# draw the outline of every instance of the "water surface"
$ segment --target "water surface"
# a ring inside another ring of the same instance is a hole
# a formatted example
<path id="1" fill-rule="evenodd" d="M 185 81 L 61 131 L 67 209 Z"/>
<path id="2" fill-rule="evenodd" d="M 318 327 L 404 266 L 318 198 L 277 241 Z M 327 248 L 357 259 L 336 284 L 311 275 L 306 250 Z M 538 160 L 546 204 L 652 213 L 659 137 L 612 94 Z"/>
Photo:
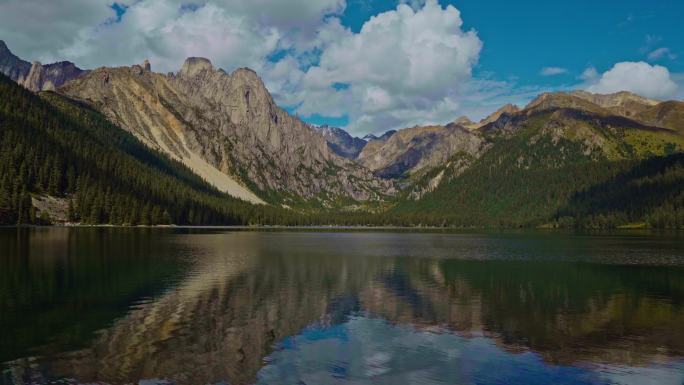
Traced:
<path id="1" fill-rule="evenodd" d="M 50 383 L 241 384 L 684 384 L 684 239 L 681 235 L 640 233 L 582 235 L 544 232 L 472 233 L 234 231 L 229 229 L 78 229 L 56 228 L 0 229 L 0 384 Z"/>

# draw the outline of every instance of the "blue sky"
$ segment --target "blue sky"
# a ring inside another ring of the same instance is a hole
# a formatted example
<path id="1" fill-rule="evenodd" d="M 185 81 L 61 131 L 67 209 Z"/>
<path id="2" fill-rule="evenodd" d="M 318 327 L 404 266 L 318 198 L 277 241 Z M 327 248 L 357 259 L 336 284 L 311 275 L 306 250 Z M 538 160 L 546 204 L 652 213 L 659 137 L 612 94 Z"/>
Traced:
<path id="1" fill-rule="evenodd" d="M 485 74 L 492 73 L 503 79 L 517 79 L 521 84 L 559 86 L 577 84 L 576 79 L 587 67 L 592 66 L 600 70 L 608 70 L 615 62 L 644 60 L 665 65 L 674 73 L 684 72 L 684 1 L 670 0 L 575 0 L 571 1 L 509 0 L 439 0 L 442 5 L 451 4 L 460 10 L 465 29 L 475 29 L 484 43 L 476 73 Z M 383 0 L 350 0 L 342 18 L 344 24 L 356 31 L 372 16 L 392 9 L 396 6 L 395 2 Z M 544 67 L 566 68 L 568 72 L 558 76 L 540 76 L 540 70 Z M 648 60 L 648 54 L 662 47 L 669 48 L 671 55 L 665 55 L 655 60 Z"/>
<path id="2" fill-rule="evenodd" d="M 666 64 L 672 72 L 684 71 L 681 58 L 684 53 L 684 42 L 681 24 L 684 16 L 684 2 L 672 0 L 639 1 L 631 0 L 609 1 L 596 0 L 556 1 L 512 1 L 496 0 L 487 2 L 477 1 L 466 1 L 454 2 L 462 12 L 466 28 L 475 28 L 484 42 L 478 71 L 491 71 L 502 77 L 518 77 L 523 84 L 548 84 L 556 86 L 574 83 L 575 77 L 590 65 L 601 71 L 609 69 L 615 62 L 648 60 L 648 54 L 658 48 L 667 47 L 678 57 L 673 60 L 666 56 L 650 62 Z M 541 67 L 560 67 L 568 69 L 568 74 L 552 77 L 543 77 L 538 74 Z"/>
<path id="3" fill-rule="evenodd" d="M 684 44 L 680 24 L 684 17 L 684 1 L 666 0 L 489 1 L 417 0 L 118 0 L 0 0 L 0 36 L 22 59 L 47 61 L 70 60 L 84 68 L 135 64 L 149 58 L 155 71 L 176 71 L 187 56 L 202 56 L 229 72 L 239 67 L 250 67 L 259 73 L 278 104 L 310 123 L 341 126 L 358 135 L 421 124 L 446 123 L 463 114 L 477 120 L 505 103 L 525 104 L 540 92 L 575 89 L 604 93 L 626 90 L 657 99 L 684 98 Z"/>
<path id="4" fill-rule="evenodd" d="M 464 30 L 475 29 L 483 44 L 478 63 L 473 69 L 474 75 L 512 81 L 519 87 L 527 86 L 542 89 L 577 89 L 586 68 L 594 68 L 600 72 L 608 71 L 616 62 L 631 61 L 644 61 L 665 66 L 676 75 L 684 72 L 684 35 L 681 28 L 684 17 L 684 2 L 672 0 L 647 1 L 641 0 L 608 1 L 584 0 L 570 1 L 450 0 L 440 0 L 441 5 L 451 4 L 461 12 Z M 396 3 L 384 0 L 350 0 L 341 19 L 344 25 L 358 32 L 366 21 L 374 15 L 395 9 Z M 313 123 L 347 125 L 347 119 L 332 120 L 318 115 L 309 118 Z M 542 72 L 544 68 L 553 70 Z"/>

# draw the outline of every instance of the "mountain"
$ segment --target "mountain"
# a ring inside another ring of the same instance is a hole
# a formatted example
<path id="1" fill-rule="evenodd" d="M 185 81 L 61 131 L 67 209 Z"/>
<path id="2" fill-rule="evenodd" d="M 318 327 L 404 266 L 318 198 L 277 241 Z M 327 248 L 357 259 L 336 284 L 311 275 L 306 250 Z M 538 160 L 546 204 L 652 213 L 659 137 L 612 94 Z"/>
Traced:
<path id="1" fill-rule="evenodd" d="M 367 143 L 366 140 L 357 137 L 353 137 L 343 129 L 324 125 L 317 128 L 319 132 L 323 135 L 329 147 L 335 154 L 348 159 L 356 159 Z"/>
<path id="2" fill-rule="evenodd" d="M 371 133 L 364 136 L 365 137 L 361 138 L 367 142 L 375 141 L 379 141 L 383 142 L 390 138 L 390 137 L 396 133 L 396 130 L 389 130 L 379 136 L 376 135 Z"/>
<path id="3" fill-rule="evenodd" d="M 383 142 L 379 142 L 376 146 L 363 150 L 358 159 L 361 164 L 371 170 L 377 175 L 383 178 L 395 178 L 409 176 L 422 170 L 426 170 L 444 163 L 455 153 L 462 152 L 475 155 L 482 151 L 483 139 L 480 135 L 456 124 L 451 124 L 446 126 L 434 126 L 414 127 L 400 130 Z M 367 146 L 371 145 L 371 141 Z"/>
<path id="4" fill-rule="evenodd" d="M 96 111 L 52 92 L 36 95 L 19 86 L 4 75 L 0 75 L 0 174 L 0 224 L 43 223 L 55 220 L 97 224 L 101 223 L 124 224 L 248 224 L 251 218 L 277 217 L 281 212 L 264 206 L 256 207 L 221 193 L 205 182 L 183 165 L 156 151 L 150 149 L 130 134 L 108 122 L 106 118 Z M 56 213 L 49 210 L 35 210 L 46 197 L 63 208 L 64 218 L 49 218 Z"/>
<path id="5" fill-rule="evenodd" d="M 479 127 L 480 126 L 478 123 L 474 122 L 469 118 L 466 116 L 459 116 L 453 123 L 464 127 L 470 129 L 475 129 Z"/>
<path id="6" fill-rule="evenodd" d="M 484 118 L 479 122 L 478 127 L 481 127 L 493 122 L 497 121 L 502 115 L 506 114 L 510 115 L 515 113 L 519 111 L 519 108 L 515 105 L 510 104 L 506 104 L 491 114 Z"/>
<path id="7" fill-rule="evenodd" d="M 549 92 L 541 94 L 524 107 L 523 112 L 527 115 L 540 111 L 563 108 L 572 109 L 589 112 L 601 115 L 614 115 L 610 110 L 599 105 L 584 97 L 581 97 L 574 93 L 560 92 Z"/>
<path id="8" fill-rule="evenodd" d="M 569 93 L 572 95 L 583 99 L 589 101 L 618 115 L 628 117 L 637 117 L 639 113 L 652 107 L 660 103 L 659 101 L 642 97 L 631 92 L 623 91 L 611 94 L 596 94 L 580 90 Z"/>
<path id="9" fill-rule="evenodd" d="M 497 120 L 478 129 L 488 144 L 488 148 L 478 157 L 463 157 L 455 159 L 426 173 L 426 178 L 436 178 L 441 173 L 438 184 L 430 186 L 427 193 L 409 195 L 392 210 L 393 215 L 404 216 L 404 222 L 449 224 L 460 226 L 484 225 L 491 226 L 519 226 L 542 225 L 560 217 L 575 195 L 601 184 L 621 185 L 615 180 L 643 162 L 684 151 L 684 135 L 668 128 L 657 127 L 613 113 L 607 108 L 575 95 L 564 93 L 542 94 L 521 111 L 510 114 L 502 114 Z M 656 209 L 652 205 L 631 218 L 643 220 Z M 657 196 L 663 188 L 661 184 L 643 188 Z M 598 215 L 600 206 L 581 212 L 585 216 Z M 667 202 L 677 207 L 675 196 L 667 195 Z M 430 184 L 424 178 L 415 186 Z M 654 173 L 668 173 L 664 167 Z M 622 224 L 626 224 L 629 216 L 624 216 Z"/>
<path id="10" fill-rule="evenodd" d="M 361 164 L 373 171 L 380 177 L 392 179 L 412 176 L 419 186 L 408 186 L 414 199 L 420 196 L 428 189 L 434 188 L 441 180 L 443 174 L 437 173 L 427 182 L 418 179 L 435 167 L 450 167 L 455 164 L 451 162 L 457 153 L 461 159 L 470 158 L 476 158 L 488 148 L 484 137 L 478 129 L 483 126 L 498 120 L 503 116 L 509 116 L 519 111 L 515 105 L 507 104 L 477 123 L 464 116 L 459 117 L 452 123 L 445 126 L 419 126 L 398 130 L 384 140 L 378 139 L 369 142 L 359 155 L 358 159 Z M 464 164 L 458 161 L 458 169 L 463 168 Z"/>
<path id="11" fill-rule="evenodd" d="M 633 117 L 636 119 L 647 124 L 671 129 L 680 133 L 684 134 L 684 102 L 678 101 L 666 101 L 641 110 Z"/>
<path id="12" fill-rule="evenodd" d="M 214 67 L 209 60 L 202 58 L 188 58 L 178 73 L 160 74 L 138 65 L 116 68 L 99 68 L 75 79 L 61 87 L 59 93 L 88 103 L 150 146 L 163 152 L 185 164 L 217 187 L 226 184 L 233 186 L 227 192 L 240 191 L 237 196 L 289 205 L 311 202 L 328 207 L 349 199 L 359 201 L 377 200 L 394 193 L 391 183 L 377 178 L 370 172 L 351 160 L 339 156 L 330 149 L 324 137 L 313 128 L 277 107 L 268 91 L 256 73 L 248 69 L 239 69 L 230 74 Z"/>
<path id="13" fill-rule="evenodd" d="M 20 59 L 10 51 L 4 41 L 0 40 L 0 73 L 4 74 L 19 84 L 32 91 L 50 90 L 54 90 L 66 82 L 87 72 L 76 67 L 73 63 L 66 61 L 58 62 L 46 65 L 36 62 L 30 63 Z"/>

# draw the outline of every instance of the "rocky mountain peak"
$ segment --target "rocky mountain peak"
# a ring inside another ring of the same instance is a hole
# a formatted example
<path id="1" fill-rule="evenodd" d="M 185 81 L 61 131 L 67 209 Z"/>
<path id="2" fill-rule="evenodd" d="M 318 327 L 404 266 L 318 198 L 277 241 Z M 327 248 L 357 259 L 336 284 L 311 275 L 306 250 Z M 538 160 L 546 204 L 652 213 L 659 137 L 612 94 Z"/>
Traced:
<path id="1" fill-rule="evenodd" d="M 596 94 L 585 91 L 580 90 L 569 93 L 572 95 L 595 104 L 610 111 L 611 113 L 627 117 L 634 117 L 640 113 L 660 103 L 660 101 L 646 98 L 627 91 L 622 91 L 610 94 Z"/>
<path id="2" fill-rule="evenodd" d="M 380 199 L 381 195 L 394 193 L 392 184 L 374 177 L 370 171 L 332 151 L 321 133 L 277 106 L 258 75 L 252 70 L 240 68 L 229 74 L 215 67 L 205 58 L 192 57 L 187 59 L 178 73 L 167 75 L 127 68 L 103 68 L 73 81 L 58 90 L 68 96 L 91 103 L 114 122 L 135 135 L 152 147 L 160 150 L 183 162 L 217 187 L 237 197 L 257 194 L 270 197 L 275 202 L 290 205 L 292 196 L 319 201 L 326 204 L 337 202 L 337 197 L 347 197 L 362 201 Z M 220 186 L 229 185 L 237 188 L 225 189 Z"/>
<path id="3" fill-rule="evenodd" d="M 514 113 L 519 111 L 519 107 L 517 105 L 511 104 L 510 103 L 505 105 L 498 110 L 496 111 L 499 112 Z"/>
<path id="4" fill-rule="evenodd" d="M 452 123 L 466 127 L 469 127 L 475 124 L 470 118 L 464 115 L 460 116 Z"/>
<path id="5" fill-rule="evenodd" d="M 482 150 L 484 142 L 480 134 L 476 131 L 467 129 L 461 125 L 453 123 L 446 126 L 435 125 L 431 126 L 416 126 L 395 131 L 383 141 L 379 140 L 369 141 L 358 157 L 360 163 L 382 178 L 392 178 L 420 174 L 446 162 L 453 155 L 460 152 L 473 155 L 478 154 Z"/>
<path id="6" fill-rule="evenodd" d="M 82 70 L 70 62 L 64 61 L 43 65 L 37 61 L 30 63 L 19 58 L 10 51 L 5 42 L 0 40 L 0 72 L 6 75 L 14 81 L 28 89 L 35 92 L 45 90 L 53 90 L 70 80 L 81 75 L 87 71 Z"/>
<path id="7" fill-rule="evenodd" d="M 502 115 L 507 114 L 513 114 L 521 110 L 515 105 L 511 104 L 506 104 L 497 110 L 480 121 L 479 126 L 483 126 L 493 122 L 499 119 Z"/>
<path id="8" fill-rule="evenodd" d="M 564 92 L 547 92 L 541 94 L 527 105 L 525 106 L 524 111 L 527 113 L 532 113 L 540 111 L 564 108 L 567 109 L 577 109 L 602 114 L 608 113 L 608 111 L 599 105 L 591 101 L 572 93 Z"/>
<path id="9" fill-rule="evenodd" d="M 13 80 L 18 82 L 18 79 L 23 79 L 28 73 L 31 67 L 30 63 L 20 59 L 10 51 L 4 41 L 0 40 L 0 72 L 1 72 L 9 77 Z"/>
<path id="10" fill-rule="evenodd" d="M 660 101 L 646 98 L 627 91 L 621 91 L 609 94 L 596 94 L 581 90 L 571 92 L 572 95 L 585 99 L 603 107 L 611 107 L 625 105 L 629 103 L 637 103 L 650 106 L 657 105 Z"/>
<path id="11" fill-rule="evenodd" d="M 182 66 L 180 71 L 180 75 L 186 77 L 195 77 L 200 73 L 204 71 L 212 71 L 214 68 L 210 60 L 205 58 L 199 57 L 188 57 L 184 62 Z"/>
<path id="12" fill-rule="evenodd" d="M 331 150 L 336 154 L 345 158 L 351 159 L 355 159 L 366 145 L 367 144 L 366 140 L 350 135 L 348 132 L 340 128 L 324 125 L 317 128 L 317 131 L 322 134 Z"/>

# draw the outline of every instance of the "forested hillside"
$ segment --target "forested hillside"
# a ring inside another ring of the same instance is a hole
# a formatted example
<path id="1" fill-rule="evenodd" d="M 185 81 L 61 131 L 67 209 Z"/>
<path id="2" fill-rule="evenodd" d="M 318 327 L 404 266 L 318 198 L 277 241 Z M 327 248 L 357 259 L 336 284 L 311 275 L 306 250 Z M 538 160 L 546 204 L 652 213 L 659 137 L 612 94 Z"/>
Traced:
<path id="1" fill-rule="evenodd" d="M 218 192 L 182 165 L 159 153 L 150 150 L 131 135 L 111 124 L 99 113 L 51 92 L 36 95 L 19 86 L 4 75 L 0 75 L 0 224 L 19 224 L 42 223 L 50 220 L 45 215 L 41 218 L 31 203 L 31 195 L 47 194 L 68 200 L 69 221 L 90 224 L 186 224 L 191 225 L 269 223 L 297 223 L 286 210 L 251 205 Z"/>
<path id="2" fill-rule="evenodd" d="M 598 184 L 573 196 L 567 206 L 559 210 L 554 225 L 564 227 L 603 228 L 612 228 L 627 224 L 644 225 L 656 228 L 684 228 L 684 152 L 668 156 L 651 158 L 638 164 L 629 170 L 603 183 Z"/>
<path id="3" fill-rule="evenodd" d="M 679 155 L 665 156 L 680 153 L 683 139 L 679 133 L 646 126 L 625 119 L 605 118 L 579 111 L 556 108 L 532 114 L 509 128 L 510 132 L 491 130 L 492 148 L 458 175 L 446 175 L 443 182 L 432 192 L 417 200 L 406 199 L 392 210 L 392 214 L 408 223 L 463 227 L 478 226 L 508 227 L 541 226 L 614 227 L 642 221 L 656 227 L 680 227 L 684 225 L 671 217 L 681 217 L 683 176 Z M 446 168 L 445 173 L 454 172 Z"/>

